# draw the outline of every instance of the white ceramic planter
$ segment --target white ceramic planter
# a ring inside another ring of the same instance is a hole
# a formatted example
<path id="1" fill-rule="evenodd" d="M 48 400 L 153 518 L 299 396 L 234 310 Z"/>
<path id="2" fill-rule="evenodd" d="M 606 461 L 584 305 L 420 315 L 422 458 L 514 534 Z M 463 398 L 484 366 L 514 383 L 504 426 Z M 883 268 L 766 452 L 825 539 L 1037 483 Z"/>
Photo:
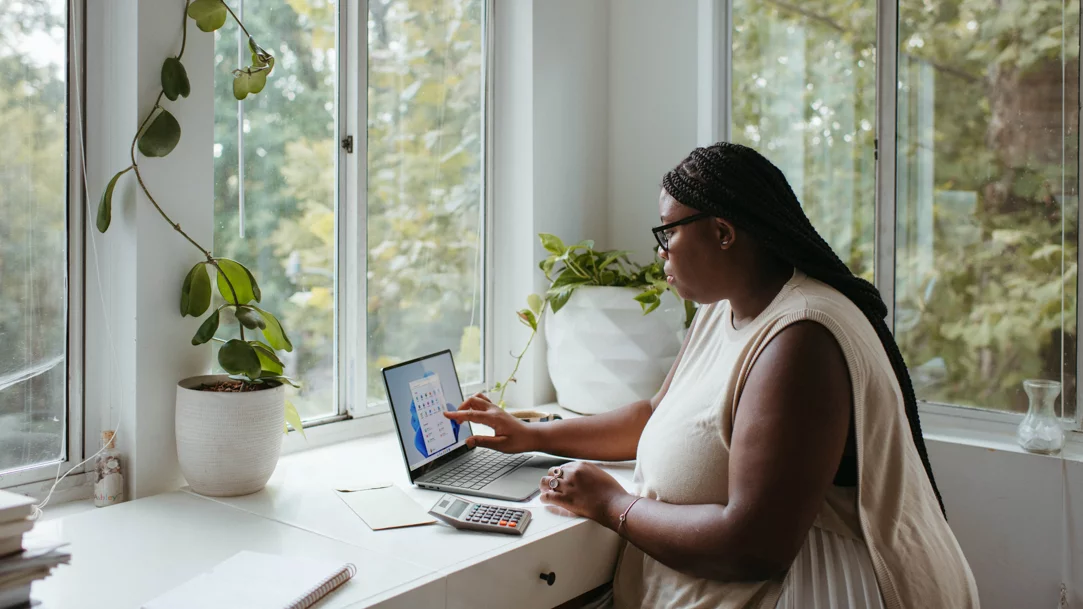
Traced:
<path id="1" fill-rule="evenodd" d="M 191 489 L 200 494 L 210 496 L 238 496 L 257 492 L 263 488 L 278 464 L 284 428 L 285 386 L 251 392 L 233 393 L 202 391 L 195 388 L 229 377 L 212 375 L 187 378 L 178 384 L 176 410 L 176 439 L 180 467 Z"/>
<path id="2" fill-rule="evenodd" d="M 548 316 L 544 322 L 549 372 L 555 387 L 559 404 L 566 409 L 583 414 L 601 413 L 639 400 L 652 398 L 661 386 L 679 351 L 684 334 L 683 307 L 678 299 L 666 292 L 660 309 L 644 316 L 640 304 L 633 299 L 639 291 L 631 288 L 601 287 L 584 287 L 576 290 L 570 300 L 557 314 Z"/>

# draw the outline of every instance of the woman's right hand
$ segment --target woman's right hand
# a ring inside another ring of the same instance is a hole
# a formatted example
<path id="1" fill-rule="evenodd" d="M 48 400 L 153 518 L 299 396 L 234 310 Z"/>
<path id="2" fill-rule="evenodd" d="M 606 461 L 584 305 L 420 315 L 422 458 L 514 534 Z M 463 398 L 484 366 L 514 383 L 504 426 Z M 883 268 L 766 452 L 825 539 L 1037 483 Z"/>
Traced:
<path id="1" fill-rule="evenodd" d="M 448 411 L 444 413 L 447 418 L 460 423 L 469 422 L 488 426 L 494 430 L 494 436 L 471 435 L 467 440 L 467 444 L 472 447 L 477 446 L 489 448 L 506 453 L 518 453 L 539 450 L 539 441 L 537 429 L 511 415 L 493 403 L 480 393 L 468 399 L 455 411 Z"/>

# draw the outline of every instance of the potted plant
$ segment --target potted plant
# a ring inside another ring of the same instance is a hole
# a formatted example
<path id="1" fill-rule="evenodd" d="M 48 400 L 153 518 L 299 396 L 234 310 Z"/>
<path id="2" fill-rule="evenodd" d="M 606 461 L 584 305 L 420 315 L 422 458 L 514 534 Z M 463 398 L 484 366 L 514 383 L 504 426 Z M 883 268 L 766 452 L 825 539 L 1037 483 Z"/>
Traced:
<path id="1" fill-rule="evenodd" d="M 137 130 L 130 147 L 131 164 L 114 175 L 102 194 L 95 223 L 100 232 L 106 232 L 111 222 L 112 197 L 118 180 L 131 171 L 149 202 L 173 229 L 199 251 L 203 259 L 185 275 L 180 292 L 180 315 L 206 318 L 191 339 L 191 345 L 202 345 L 213 340 L 221 343 L 217 362 L 228 375 L 207 375 L 181 380 L 177 387 L 176 436 L 180 467 L 193 491 L 215 496 L 243 495 L 261 490 L 275 469 L 287 420 L 297 430 L 303 432 L 299 415 L 285 397 L 285 385 L 294 383 L 284 375 L 284 366 L 277 353 L 293 349 L 284 327 L 272 313 L 260 307 L 261 291 L 253 273 L 240 262 L 215 256 L 184 231 L 155 200 L 141 174 L 136 149 L 145 158 L 159 158 L 169 156 L 181 138 L 181 126 L 163 104 L 163 97 L 173 102 L 190 94 L 190 85 L 182 60 L 186 44 L 189 17 L 204 33 L 218 30 L 230 16 L 247 35 L 244 25 L 222 0 L 192 0 L 186 7 L 181 48 L 177 56 L 165 58 L 161 72 L 162 89 L 155 104 Z M 239 100 L 262 91 L 276 60 L 249 35 L 252 65 L 234 71 L 233 94 Z M 223 321 L 236 324 L 236 332 L 230 332 L 227 339 L 217 337 Z M 212 275 L 218 293 L 212 311 Z"/>
<path id="2" fill-rule="evenodd" d="M 683 336 L 695 313 L 694 303 L 680 299 L 667 284 L 660 261 L 639 265 L 631 261 L 627 251 L 595 251 L 593 241 L 584 241 L 568 247 L 555 235 L 540 234 L 541 243 L 549 255 L 538 264 L 550 284 L 544 295 L 533 294 L 528 297 L 528 307 L 517 312 L 520 321 L 532 330 L 508 380 L 493 387 L 499 406 L 505 407 L 504 395 L 509 383 L 514 382 L 521 360 L 529 348 L 547 311 L 553 314 L 545 326 L 549 372 L 561 407 L 583 414 L 600 413 L 653 395 L 661 385 L 679 351 Z M 660 314 L 648 315 L 658 309 Z"/>

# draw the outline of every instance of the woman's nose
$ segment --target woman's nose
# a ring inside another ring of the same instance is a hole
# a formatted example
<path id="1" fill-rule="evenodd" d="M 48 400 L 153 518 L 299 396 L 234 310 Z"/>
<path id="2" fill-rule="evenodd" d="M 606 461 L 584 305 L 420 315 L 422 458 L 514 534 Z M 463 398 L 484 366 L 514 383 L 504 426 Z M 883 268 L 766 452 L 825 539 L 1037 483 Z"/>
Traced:
<path id="1" fill-rule="evenodd" d="M 660 246 L 657 249 L 657 253 L 659 257 L 660 258 L 664 260 L 668 260 L 668 253 L 665 249 Z"/>

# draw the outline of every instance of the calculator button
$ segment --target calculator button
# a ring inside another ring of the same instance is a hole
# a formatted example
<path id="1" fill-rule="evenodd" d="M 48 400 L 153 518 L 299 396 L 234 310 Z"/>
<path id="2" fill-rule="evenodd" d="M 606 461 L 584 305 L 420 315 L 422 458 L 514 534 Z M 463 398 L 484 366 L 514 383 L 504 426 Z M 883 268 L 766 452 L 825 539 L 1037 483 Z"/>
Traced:
<path id="1" fill-rule="evenodd" d="M 500 526 L 507 526 L 508 522 L 507 520 L 502 520 L 498 522 Z"/>
<path id="2" fill-rule="evenodd" d="M 509 522 L 507 526 L 514 528 L 517 527 L 517 521 L 511 521 L 513 522 Z"/>

